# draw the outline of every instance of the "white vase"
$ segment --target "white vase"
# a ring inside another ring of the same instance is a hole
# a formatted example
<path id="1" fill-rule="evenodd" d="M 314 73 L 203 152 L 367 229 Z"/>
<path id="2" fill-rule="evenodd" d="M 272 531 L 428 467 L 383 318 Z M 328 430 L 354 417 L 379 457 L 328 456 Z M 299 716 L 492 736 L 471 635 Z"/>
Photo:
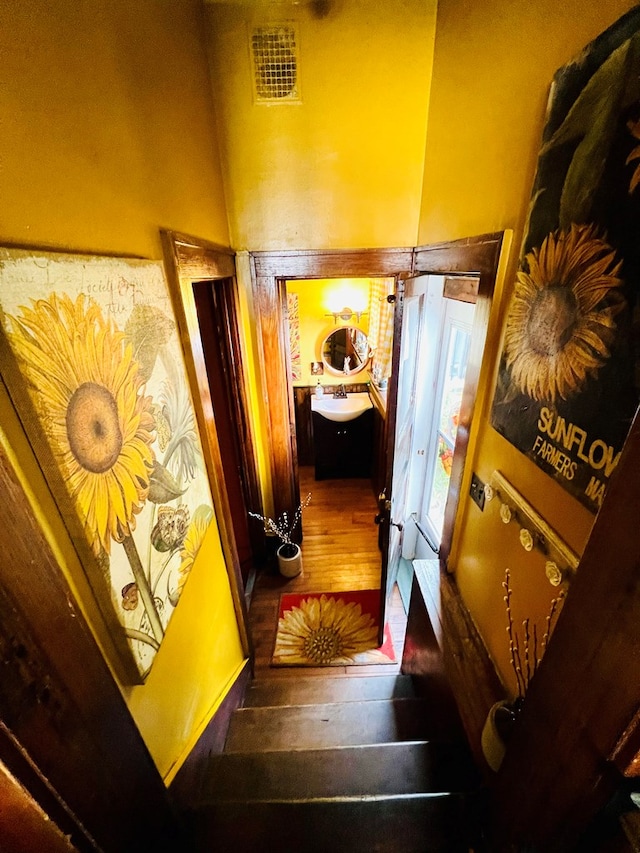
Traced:
<path id="1" fill-rule="evenodd" d="M 290 557 L 285 556 L 281 553 L 283 549 L 286 549 L 287 545 L 281 545 L 276 552 L 278 560 L 279 570 L 283 576 L 291 578 L 298 576 L 302 570 L 302 558 L 300 546 L 295 545 L 296 553 Z"/>
<path id="2" fill-rule="evenodd" d="M 500 767 L 506 751 L 506 745 L 514 723 L 516 712 L 511 703 L 504 701 L 499 701 L 492 706 L 487 717 L 481 736 L 481 745 L 484 756 L 489 766 L 496 773 Z"/>

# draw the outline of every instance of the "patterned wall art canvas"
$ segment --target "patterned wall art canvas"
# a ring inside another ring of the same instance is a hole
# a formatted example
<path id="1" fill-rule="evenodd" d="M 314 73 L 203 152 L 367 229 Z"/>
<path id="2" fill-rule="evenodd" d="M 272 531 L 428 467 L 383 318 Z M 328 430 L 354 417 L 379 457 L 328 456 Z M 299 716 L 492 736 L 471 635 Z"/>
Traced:
<path id="1" fill-rule="evenodd" d="M 300 327 L 299 304 L 299 296 L 295 293 L 287 293 L 287 300 L 288 324 L 289 332 L 291 381 L 299 381 L 302 377 L 302 372 L 300 346 Z"/>
<path id="2" fill-rule="evenodd" d="M 524 242 L 506 326 L 504 343 L 492 412 L 493 427 L 592 511 L 599 509 L 610 477 L 614 470 L 640 398 L 639 324 L 640 320 L 640 8 L 636 7 L 591 43 L 576 60 L 558 71 L 553 81 Z"/>
<path id="3" fill-rule="evenodd" d="M 127 669 L 135 681 L 144 679 L 160 646 L 212 517 L 212 501 L 179 338 L 162 265 L 154 262 L 0 249 L 1 371 L 69 530 L 116 646 L 128 658 Z"/>

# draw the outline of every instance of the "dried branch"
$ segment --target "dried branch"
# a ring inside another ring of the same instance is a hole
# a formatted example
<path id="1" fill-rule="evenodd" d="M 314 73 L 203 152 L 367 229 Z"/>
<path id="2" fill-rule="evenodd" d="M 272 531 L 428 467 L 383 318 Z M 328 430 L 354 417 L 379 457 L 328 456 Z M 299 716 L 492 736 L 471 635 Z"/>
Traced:
<path id="1" fill-rule="evenodd" d="M 550 610 L 545 622 L 545 630 L 539 650 L 537 625 L 528 618 L 523 620 L 523 641 L 514 627 L 511 605 L 512 594 L 510 569 L 505 570 L 505 580 L 502 584 L 505 591 L 504 600 L 506 608 L 507 620 L 507 630 L 509 641 L 510 662 L 515 675 L 518 693 L 518 699 L 523 700 L 532 679 L 537 671 L 547 647 L 554 625 L 554 618 L 557 618 L 559 605 L 565 595 L 564 590 L 555 598 L 551 601 Z M 524 668 L 522 659 L 524 656 Z"/>
<path id="2" fill-rule="evenodd" d="M 285 544 L 293 544 L 291 537 L 297 525 L 301 518 L 302 512 L 309 504 L 311 500 L 311 493 L 309 493 L 305 499 L 300 505 L 293 516 L 293 520 L 289 524 L 289 517 L 286 511 L 283 512 L 279 519 L 272 519 L 250 511 L 248 515 L 262 521 L 266 532 L 271 532 Z"/>

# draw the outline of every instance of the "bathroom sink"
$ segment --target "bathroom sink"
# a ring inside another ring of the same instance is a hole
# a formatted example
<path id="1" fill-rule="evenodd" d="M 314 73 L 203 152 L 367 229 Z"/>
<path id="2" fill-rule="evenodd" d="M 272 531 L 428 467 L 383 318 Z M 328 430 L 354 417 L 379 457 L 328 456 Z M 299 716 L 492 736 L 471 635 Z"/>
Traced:
<path id="1" fill-rule="evenodd" d="M 345 398 L 335 398 L 330 394 L 326 394 L 322 397 L 311 396 L 311 409 L 329 420 L 340 422 L 353 420 L 367 410 L 374 407 L 367 392 L 349 393 Z"/>

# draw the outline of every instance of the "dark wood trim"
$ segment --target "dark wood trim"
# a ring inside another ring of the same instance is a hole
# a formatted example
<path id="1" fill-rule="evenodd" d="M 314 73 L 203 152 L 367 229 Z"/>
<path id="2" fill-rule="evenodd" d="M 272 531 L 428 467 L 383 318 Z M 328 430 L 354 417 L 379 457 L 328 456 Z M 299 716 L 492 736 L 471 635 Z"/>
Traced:
<path id="1" fill-rule="evenodd" d="M 379 277 L 392 276 L 411 269 L 413 250 L 409 248 L 390 248 L 386 249 L 369 249 L 321 250 L 271 252 L 252 252 L 251 256 L 256 276 L 267 278 L 301 279 L 310 278 L 354 277 Z"/>
<path id="2" fill-rule="evenodd" d="M 436 273 L 443 274 L 452 273 L 474 275 L 492 274 L 497 268 L 503 237 L 503 231 L 437 244 L 416 247 L 414 251 L 414 261 L 413 268 L 414 274 L 429 273 Z"/>
<path id="3" fill-rule="evenodd" d="M 286 294 L 286 287 L 283 279 L 261 276 L 254 273 L 254 302 L 257 330 L 261 346 L 260 358 L 262 363 L 267 411 L 268 444 L 270 457 L 274 511 L 275 517 L 280 517 L 285 510 L 292 517 L 300 502 L 297 472 L 297 452 L 295 433 L 295 416 L 292 391 L 288 378 L 289 350 L 285 340 L 284 323 L 284 301 Z M 295 537 L 299 540 L 301 531 L 298 526 Z"/>
<path id="4" fill-rule="evenodd" d="M 481 732 L 489 709 L 495 702 L 506 698 L 506 692 L 501 684 L 487 650 L 451 576 L 443 572 L 437 559 L 416 561 L 411 594 L 401 672 L 411 675 L 418 695 L 433 696 L 436 688 L 438 699 L 464 730 L 477 767 L 488 772 L 481 748 Z"/>
<path id="5" fill-rule="evenodd" d="M 294 398 L 297 452 L 299 465 L 309 466 L 314 464 L 313 434 L 310 399 L 315 390 L 308 386 L 298 386 L 293 389 Z"/>
<path id="6" fill-rule="evenodd" d="M 42 799 L 45 813 L 53 810 L 80 850 L 90 849 L 91 837 L 104 850 L 145 849 L 180 849 L 181 842 L 166 790 L 158 772 L 35 515 L 17 475 L 4 449 L 0 449 L 0 546 L 4 557 L 0 563 L 0 650 L 3 682 L 0 694 L 0 757 L 35 799 Z"/>
<path id="7" fill-rule="evenodd" d="M 250 253 L 257 330 L 261 348 L 260 356 L 263 367 L 263 383 L 265 389 L 269 448 L 275 514 L 280 515 L 284 510 L 291 514 L 299 504 L 299 486 L 296 468 L 297 462 L 293 395 L 288 378 L 287 368 L 289 355 L 284 329 L 284 312 L 285 280 L 290 279 L 345 277 L 380 277 L 395 276 L 399 271 L 412 269 L 412 249 L 393 248 L 325 251 L 258 252 Z"/>
<path id="8" fill-rule="evenodd" d="M 472 337 L 463 393 L 447 502 L 439 554 L 442 565 L 447 567 L 452 544 L 455 522 L 460 500 L 468 445 L 491 308 L 503 240 L 503 232 L 499 232 L 431 246 L 416 247 L 414 258 L 414 275 L 456 273 L 480 277 L 475 308 Z"/>
<path id="9" fill-rule="evenodd" d="M 233 373 L 233 380 L 235 388 L 234 404 L 237 424 L 241 439 L 241 451 L 243 455 L 243 472 L 248 488 L 247 498 L 251 509 L 261 515 L 263 511 L 262 498 L 256 461 L 255 445 L 250 422 L 243 354 L 239 330 L 239 318 L 240 314 L 237 282 L 235 276 L 235 256 L 232 250 L 176 232 L 167 232 L 167 238 L 173 242 L 181 277 L 193 281 L 220 281 L 219 291 L 225 307 L 228 320 L 226 331 L 233 359 L 230 369 Z M 264 549 L 264 541 L 255 545 L 259 555 Z"/>
<path id="10" fill-rule="evenodd" d="M 211 242 L 173 231 L 161 231 L 162 234 L 170 235 L 179 261 L 181 274 L 192 281 L 211 280 L 228 277 L 235 277 L 235 254 L 232 249 Z"/>
<path id="11" fill-rule="evenodd" d="M 416 561 L 411 601 L 409 610 L 402 670 L 419 679 L 431 679 L 433 667 L 439 673 L 439 660 L 441 656 L 447 683 L 451 690 L 469 745 L 477 766 L 489 772 L 481 748 L 481 734 L 489 710 L 494 703 L 508 698 L 507 692 L 499 677 L 485 644 L 461 596 L 454 578 L 444 570 L 438 559 Z M 434 643 L 437 643 L 437 654 L 434 655 Z"/>
<path id="12" fill-rule="evenodd" d="M 193 290 L 193 280 L 211 280 L 228 277 L 230 270 L 235 274 L 235 264 L 231 255 L 231 267 L 229 260 L 229 250 L 222 250 L 206 242 L 162 230 L 161 235 L 173 303 L 184 352 L 188 376 L 194 393 L 194 406 L 200 431 L 218 527 L 244 654 L 251 656 L 251 645 L 247 627 L 247 615 L 242 578 L 233 531 L 215 422 Z"/>
<path id="13" fill-rule="evenodd" d="M 522 714 L 515 728 L 496 781 L 493 800 L 493 850 L 536 849 L 553 853 L 575 849 L 576 840 L 621 784 L 623 778 L 617 764 L 623 743 L 629 756 L 639 747 L 638 727 L 632 725 L 640 706 L 640 539 L 637 532 L 640 509 L 640 414 L 637 413 L 565 602 L 548 649 L 527 693 Z M 634 745 L 628 741 L 633 730 Z"/>
<path id="14" fill-rule="evenodd" d="M 40 805 L 26 790 L 7 769 L 4 765 L 0 762 L 0 801 L 2 805 L 0 812 L 0 835 L 3 853 L 33 853 L 33 851 L 47 851 L 47 853 L 78 853 L 78 848 L 72 844 L 67 834 L 63 832 L 50 815 L 44 812 Z"/>
<path id="15" fill-rule="evenodd" d="M 242 705 L 247 686 L 251 678 L 251 667 L 247 661 L 225 696 L 220 706 L 201 735 L 169 787 L 169 792 L 180 809 L 187 812 L 195 807 L 202 785 L 203 777 L 207 770 L 209 756 L 223 751 L 231 717 L 234 711 Z"/>
<path id="16" fill-rule="evenodd" d="M 79 819 L 71 810 L 5 724 L 0 721 L 0 762 L 24 788 L 47 816 L 67 837 L 73 840 L 74 848 L 83 853 L 92 853 L 97 847 L 96 842 Z"/>
<path id="17" fill-rule="evenodd" d="M 461 595 L 454 577 L 443 569 L 441 562 L 440 577 L 440 588 L 443 656 L 446 672 L 467 737 L 478 768 L 487 768 L 481 747 L 481 734 L 489 710 L 494 703 L 507 698 L 507 694 L 481 635 Z"/>

